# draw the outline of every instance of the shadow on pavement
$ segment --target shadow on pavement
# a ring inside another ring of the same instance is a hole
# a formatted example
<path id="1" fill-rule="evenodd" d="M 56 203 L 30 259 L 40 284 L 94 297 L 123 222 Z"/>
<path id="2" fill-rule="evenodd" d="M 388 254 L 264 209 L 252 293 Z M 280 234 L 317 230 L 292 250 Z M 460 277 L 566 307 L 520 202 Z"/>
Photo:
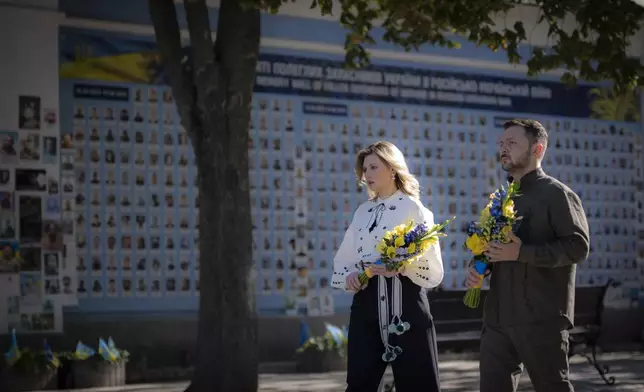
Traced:
<path id="1" fill-rule="evenodd" d="M 574 357 L 571 361 L 571 376 L 576 392 L 629 392 L 644 391 L 644 353 L 639 353 L 609 353 L 601 356 L 603 363 L 611 368 L 608 376 L 614 376 L 617 381 L 613 387 L 604 384 L 594 367 L 588 364 L 584 358 Z M 260 374 L 260 385 L 259 392 L 345 392 L 345 372 L 319 374 Z M 478 361 L 472 360 L 449 360 L 440 362 L 442 392 L 478 392 Z M 138 385 L 130 385 L 124 388 L 114 389 L 110 387 L 109 391 L 130 392 L 183 392 L 188 383 L 165 383 Z M 529 380 L 529 376 L 524 372 L 519 392 L 534 392 Z M 390 378 L 393 374 L 388 370 L 385 377 Z M 74 390 L 73 392 L 88 392 L 92 390 Z"/>

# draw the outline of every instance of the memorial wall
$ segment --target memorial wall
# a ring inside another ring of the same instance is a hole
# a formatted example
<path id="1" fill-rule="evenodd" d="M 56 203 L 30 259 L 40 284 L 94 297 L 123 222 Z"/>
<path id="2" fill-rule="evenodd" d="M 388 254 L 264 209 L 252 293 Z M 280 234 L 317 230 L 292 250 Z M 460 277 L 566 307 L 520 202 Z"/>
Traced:
<path id="1" fill-rule="evenodd" d="M 638 96 L 616 96 L 610 89 L 584 83 L 570 90 L 550 77 L 528 79 L 518 72 L 507 72 L 449 66 L 374 57 L 374 66 L 354 72 L 344 68 L 339 54 L 264 45 L 258 62 L 249 144 L 254 259 L 258 312 L 270 316 L 346 314 L 352 296 L 329 288 L 333 256 L 357 206 L 367 197 L 353 175 L 355 153 L 373 141 L 387 139 L 401 147 L 422 187 L 422 201 L 441 220 L 457 217 L 442 245 L 446 276 L 439 290 L 463 291 L 469 256 L 462 248 L 468 221 L 476 218 L 489 193 L 506 179 L 496 160 L 496 143 L 504 120 L 515 117 L 533 117 L 543 122 L 551 136 L 543 168 L 572 187 L 582 198 L 590 223 L 592 252 L 588 261 L 578 265 L 577 286 L 600 286 L 611 278 L 624 282 L 621 301 L 632 306 L 644 297 L 642 132 Z M 150 31 L 113 32 L 97 28 L 59 27 L 62 17 L 55 12 L 5 8 L 0 20 L 12 32 L 2 49 L 11 59 L 9 71 L 0 76 L 9 93 L 0 96 L 0 332 L 39 333 L 62 332 L 66 312 L 89 314 L 194 312 L 199 304 L 199 200 L 193 149 L 182 126 Z M 266 23 L 267 35 L 275 34 L 276 24 Z"/>
<path id="2" fill-rule="evenodd" d="M 480 75 L 475 73 L 434 71 L 416 66 L 375 66 L 363 71 L 344 70 L 342 63 L 305 52 L 285 55 L 264 50 L 258 63 L 249 144 L 254 258 L 257 270 L 257 304 L 261 314 L 322 315 L 347 311 L 351 296 L 329 289 L 332 259 L 355 208 L 367 197 L 352 174 L 355 152 L 374 141 L 386 138 L 399 146 L 408 158 L 409 166 L 422 185 L 423 201 L 441 220 L 458 216 L 442 246 L 446 275 L 440 290 L 463 290 L 469 256 L 462 248 L 467 221 L 476 218 L 488 194 L 505 179 L 496 162 L 496 142 L 504 119 L 527 116 L 541 120 L 550 132 L 550 147 L 544 163 L 545 170 L 570 185 L 583 199 L 593 234 L 591 258 L 578 269 L 577 285 L 602 285 L 610 276 L 626 282 L 635 291 L 641 289 L 643 269 L 638 241 L 641 224 L 642 139 L 636 97 L 625 97 L 632 110 L 608 111 L 617 102 L 609 90 L 583 84 L 572 90 L 554 81 Z M 75 184 L 69 198 L 63 199 L 64 226 L 75 226 L 79 307 L 81 311 L 182 310 L 196 309 L 199 292 L 199 199 L 193 150 L 180 121 L 151 37 L 66 28 L 61 29 L 61 140 L 62 184 Z"/>
<path id="3" fill-rule="evenodd" d="M 76 251 L 72 225 L 64 223 L 62 211 L 63 198 L 75 191 L 61 181 L 58 61 L 58 26 L 61 16 L 50 10 L 22 9 L 0 6 L 0 23 L 6 33 L 0 43 L 0 49 L 3 54 L 3 71 L 0 75 L 1 90 L 0 99 L 0 336 L 14 329 L 23 333 L 44 333 L 61 332 L 63 328 L 63 307 L 76 305 Z"/>

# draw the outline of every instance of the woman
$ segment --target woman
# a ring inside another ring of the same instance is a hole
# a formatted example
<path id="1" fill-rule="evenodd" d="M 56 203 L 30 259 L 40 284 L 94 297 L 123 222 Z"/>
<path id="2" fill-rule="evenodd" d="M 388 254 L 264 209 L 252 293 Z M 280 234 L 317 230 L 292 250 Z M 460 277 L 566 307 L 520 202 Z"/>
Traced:
<path id="1" fill-rule="evenodd" d="M 373 264 L 380 258 L 375 248 L 385 232 L 412 219 L 417 224 L 424 223 L 430 227 L 434 224 L 433 214 L 419 202 L 419 182 L 410 174 L 401 150 L 391 143 L 382 141 L 373 144 L 358 153 L 355 171 L 360 182 L 368 187 L 369 200 L 359 206 L 334 259 L 333 287 L 354 292 L 349 325 L 347 392 L 364 392 L 377 391 L 388 362 L 392 365 L 396 388 L 398 392 L 414 391 L 432 392 L 440 391 L 435 333 L 427 297 L 427 289 L 438 286 L 442 280 L 444 273 L 439 244 L 433 245 L 418 261 L 404 270 L 387 272 L 384 266 Z M 358 275 L 368 267 L 374 275 L 363 287 L 359 284 Z M 398 325 L 402 326 L 403 333 L 390 331 Z"/>

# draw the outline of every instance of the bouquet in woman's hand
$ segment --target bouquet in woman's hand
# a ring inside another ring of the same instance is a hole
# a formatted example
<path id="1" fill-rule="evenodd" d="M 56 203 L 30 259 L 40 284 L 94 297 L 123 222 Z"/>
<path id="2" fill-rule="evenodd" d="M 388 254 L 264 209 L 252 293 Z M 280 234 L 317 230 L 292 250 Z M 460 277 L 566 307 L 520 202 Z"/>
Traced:
<path id="1" fill-rule="evenodd" d="M 375 264 L 384 264 L 388 271 L 397 271 L 404 267 L 409 265 L 422 256 L 431 246 L 437 242 L 440 237 L 446 236 L 443 230 L 451 221 L 451 219 L 439 224 L 434 224 L 431 228 L 424 224 L 415 225 L 413 219 L 406 224 L 402 224 L 387 232 L 385 234 L 375 250 L 380 254 L 380 258 Z M 366 268 L 359 276 L 360 283 L 365 284 L 373 275 L 370 269 Z"/>
<path id="2" fill-rule="evenodd" d="M 483 253 L 486 249 L 489 242 L 509 243 L 509 239 L 508 234 L 512 232 L 514 224 L 522 218 L 516 216 L 516 212 L 514 206 L 513 198 L 518 196 L 519 187 L 518 183 L 511 183 L 507 188 L 501 187 L 491 194 L 489 202 L 481 212 L 479 221 L 471 222 L 468 228 L 467 238 L 463 248 L 470 250 L 473 255 L 473 266 L 476 271 L 481 277 L 480 281 L 478 286 L 467 290 L 464 300 L 465 305 L 471 308 L 478 307 L 480 300 L 480 292 L 484 276 L 488 268 L 488 257 Z"/>

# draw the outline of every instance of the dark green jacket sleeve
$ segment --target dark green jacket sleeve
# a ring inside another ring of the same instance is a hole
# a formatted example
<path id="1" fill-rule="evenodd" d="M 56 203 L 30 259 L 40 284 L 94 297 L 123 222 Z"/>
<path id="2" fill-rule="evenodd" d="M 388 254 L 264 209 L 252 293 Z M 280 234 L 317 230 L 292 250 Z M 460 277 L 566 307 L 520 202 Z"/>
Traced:
<path id="1" fill-rule="evenodd" d="M 549 222 L 555 234 L 556 240 L 542 244 L 522 244 L 518 258 L 520 262 L 526 263 L 538 267 L 548 267 L 552 268 L 570 265 L 582 262 L 589 256 L 589 231 L 584 209 L 578 196 L 573 192 L 567 189 L 556 188 L 551 191 L 547 208 Z"/>

